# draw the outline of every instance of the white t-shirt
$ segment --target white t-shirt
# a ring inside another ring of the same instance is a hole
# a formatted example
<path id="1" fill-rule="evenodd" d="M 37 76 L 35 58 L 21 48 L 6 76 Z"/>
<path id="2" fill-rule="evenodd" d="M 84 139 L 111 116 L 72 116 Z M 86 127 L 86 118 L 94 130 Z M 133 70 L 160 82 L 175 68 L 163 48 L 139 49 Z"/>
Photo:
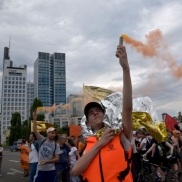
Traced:
<path id="1" fill-rule="evenodd" d="M 76 147 L 72 147 L 70 152 L 69 153 L 70 158 L 72 166 L 73 165 L 76 163 L 76 154 L 73 152 L 77 151 L 77 148 Z"/>
<path id="2" fill-rule="evenodd" d="M 145 138 L 142 139 L 142 138 L 138 141 L 140 142 L 140 146 L 143 142 L 144 144 L 141 150 L 142 151 L 146 151 L 147 150 L 146 146 L 147 142 L 147 139 Z"/>
<path id="3" fill-rule="evenodd" d="M 38 162 L 38 154 L 37 150 L 34 145 L 33 142 L 30 147 L 29 159 L 29 163 L 34 163 Z"/>

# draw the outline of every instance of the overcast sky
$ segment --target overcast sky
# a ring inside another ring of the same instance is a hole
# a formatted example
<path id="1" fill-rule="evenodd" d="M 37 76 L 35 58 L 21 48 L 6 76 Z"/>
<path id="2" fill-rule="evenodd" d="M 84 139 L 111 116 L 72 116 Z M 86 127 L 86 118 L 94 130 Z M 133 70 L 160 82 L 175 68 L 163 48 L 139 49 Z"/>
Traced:
<path id="1" fill-rule="evenodd" d="M 115 55 L 116 47 L 118 43 L 120 35 L 124 33 L 135 39 L 146 43 L 145 35 L 153 30 L 160 29 L 167 45 L 170 53 L 176 60 L 178 65 L 182 64 L 182 1 L 176 0 L 155 1 L 139 0 L 135 1 L 127 0 L 114 0 L 110 1 L 99 0 L 95 1 L 91 0 L 33 0 L 29 1 L 19 0 L 0 0 L 0 56 L 3 61 L 3 50 L 5 46 L 9 46 L 9 36 L 11 36 L 11 45 L 10 56 L 15 65 L 26 64 L 28 67 L 28 80 L 33 81 L 33 65 L 38 55 L 38 52 L 46 52 L 50 53 L 59 52 L 66 53 L 66 67 L 67 95 L 72 94 L 80 94 L 82 91 L 82 85 L 98 86 L 118 90 L 122 87 L 122 70 Z M 126 47 L 131 70 L 131 74 L 133 86 L 133 97 L 148 96 L 153 100 L 153 104 L 160 118 L 163 111 L 173 116 L 177 116 L 178 112 L 182 110 L 182 78 L 176 79 L 169 74 L 169 68 L 160 66 L 160 68 L 156 66 L 156 61 L 160 62 L 164 61 L 155 57 L 151 58 L 144 57 L 127 44 Z M 2 60 L 0 66 L 1 74 L 0 82 L 2 80 Z"/>

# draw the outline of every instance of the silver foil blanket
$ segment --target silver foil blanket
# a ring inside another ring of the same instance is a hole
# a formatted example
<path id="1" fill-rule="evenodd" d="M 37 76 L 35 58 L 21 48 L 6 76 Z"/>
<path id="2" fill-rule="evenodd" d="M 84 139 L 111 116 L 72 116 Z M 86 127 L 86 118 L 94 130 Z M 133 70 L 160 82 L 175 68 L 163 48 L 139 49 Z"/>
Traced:
<path id="1" fill-rule="evenodd" d="M 117 92 L 107 96 L 103 101 L 102 99 L 100 103 L 105 110 L 105 113 L 104 120 L 103 120 L 105 128 L 110 127 L 114 129 L 122 129 L 122 114 L 121 116 L 122 110 L 123 101 L 122 97 L 122 93 L 118 92 Z M 156 123 L 158 120 L 156 113 L 153 108 L 151 99 L 148 97 L 142 97 L 134 99 L 133 100 L 133 112 L 137 111 L 141 111 L 149 113 L 153 120 L 153 123 Z M 86 123 L 86 117 L 84 116 L 81 121 L 82 135 L 83 139 L 85 139 L 96 134 L 93 130 L 91 126 L 87 126 Z"/>

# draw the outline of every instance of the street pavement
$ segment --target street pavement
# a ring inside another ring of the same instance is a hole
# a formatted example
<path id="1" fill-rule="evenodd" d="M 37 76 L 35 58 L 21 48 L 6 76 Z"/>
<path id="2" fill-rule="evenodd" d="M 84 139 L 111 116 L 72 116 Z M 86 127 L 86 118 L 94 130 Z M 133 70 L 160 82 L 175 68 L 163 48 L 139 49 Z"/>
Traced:
<path id="1" fill-rule="evenodd" d="M 20 153 L 15 151 L 11 152 L 10 150 L 6 149 L 5 148 L 3 155 L 4 153 L 3 157 L 1 170 L 2 172 L 2 177 L 0 177 L 0 182 L 28 182 L 28 177 L 22 178 L 21 177 L 22 173 L 23 175 L 23 169 L 20 168 Z"/>

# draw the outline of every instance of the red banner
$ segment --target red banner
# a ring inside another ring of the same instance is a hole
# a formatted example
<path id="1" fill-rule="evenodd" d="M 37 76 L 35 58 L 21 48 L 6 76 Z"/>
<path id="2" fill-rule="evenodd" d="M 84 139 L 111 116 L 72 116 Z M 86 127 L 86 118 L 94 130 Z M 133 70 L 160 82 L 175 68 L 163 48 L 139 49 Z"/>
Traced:
<path id="1" fill-rule="evenodd" d="M 175 130 L 174 125 L 179 123 L 175 120 L 175 119 L 170 116 L 171 115 L 166 114 L 165 120 L 166 128 L 167 128 L 171 129 L 171 131 Z"/>

